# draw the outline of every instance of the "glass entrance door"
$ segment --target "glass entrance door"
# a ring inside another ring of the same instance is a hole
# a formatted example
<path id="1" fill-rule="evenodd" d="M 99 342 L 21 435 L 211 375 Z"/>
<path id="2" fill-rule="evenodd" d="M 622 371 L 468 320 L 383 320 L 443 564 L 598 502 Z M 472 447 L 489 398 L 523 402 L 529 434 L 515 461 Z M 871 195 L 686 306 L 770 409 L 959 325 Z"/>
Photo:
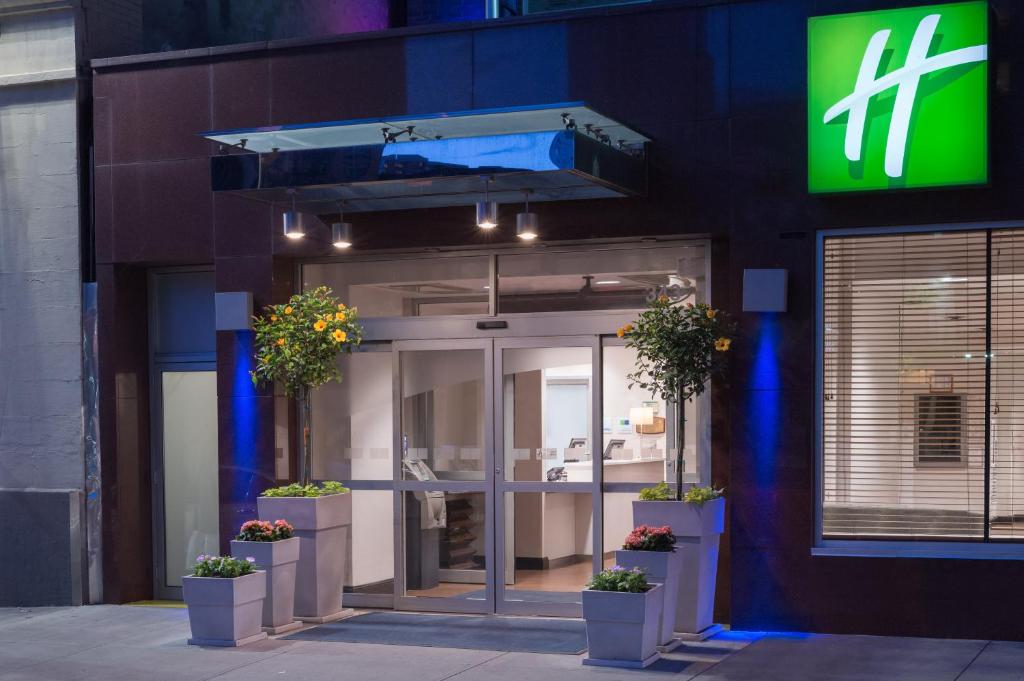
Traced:
<path id="1" fill-rule="evenodd" d="M 600 465 L 602 449 L 592 444 L 601 442 L 600 417 L 594 403 L 598 341 L 596 337 L 502 339 L 495 341 L 494 380 L 497 392 L 496 434 L 496 562 L 498 567 L 495 610 L 500 613 L 575 616 L 581 615 L 581 589 L 601 563 L 600 516 L 595 507 L 595 465 Z"/>
<path id="2" fill-rule="evenodd" d="M 395 517 L 400 519 L 397 530 L 395 603 L 397 608 L 452 612 L 492 612 L 493 599 L 493 432 L 492 341 L 419 341 L 394 343 L 397 368 L 395 389 L 396 435 Z"/>

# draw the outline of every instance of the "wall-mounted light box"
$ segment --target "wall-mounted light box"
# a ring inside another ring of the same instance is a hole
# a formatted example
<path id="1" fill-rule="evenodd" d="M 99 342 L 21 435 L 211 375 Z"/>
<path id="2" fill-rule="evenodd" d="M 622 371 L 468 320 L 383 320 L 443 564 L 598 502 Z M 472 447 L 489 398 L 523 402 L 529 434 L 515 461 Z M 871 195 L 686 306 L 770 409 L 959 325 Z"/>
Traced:
<path id="1" fill-rule="evenodd" d="M 784 269 L 745 269 L 743 273 L 743 312 L 787 312 L 788 285 L 788 271 Z"/>
<path id="2" fill-rule="evenodd" d="M 975 1 L 812 17 L 808 21 L 808 191 L 824 193 L 986 184 L 989 176 L 988 119 L 989 2 Z"/>
<path id="3" fill-rule="evenodd" d="M 251 330 L 252 326 L 253 306 L 252 292 L 245 292 L 221 292 L 215 293 L 215 327 L 217 331 L 228 331 Z"/>

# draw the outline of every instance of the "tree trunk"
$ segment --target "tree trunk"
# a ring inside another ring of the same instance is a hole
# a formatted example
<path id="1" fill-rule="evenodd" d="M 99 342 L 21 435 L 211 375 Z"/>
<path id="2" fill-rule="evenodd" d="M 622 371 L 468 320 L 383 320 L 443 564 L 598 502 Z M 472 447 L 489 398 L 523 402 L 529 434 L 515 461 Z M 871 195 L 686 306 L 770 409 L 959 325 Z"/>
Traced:
<path id="1" fill-rule="evenodd" d="M 676 500 L 681 501 L 683 498 L 683 480 L 684 458 L 685 430 L 685 401 L 680 399 L 677 403 L 677 449 L 675 465 Z"/>
<path id="2" fill-rule="evenodd" d="M 683 386 L 681 381 L 677 386 L 677 394 L 679 397 L 676 402 L 677 416 L 677 427 L 676 431 L 677 447 L 675 466 L 676 498 L 677 501 L 682 501 L 683 497 L 683 474 L 685 462 L 684 457 L 685 435 L 685 399 L 682 398 L 683 392 Z"/>
<path id="3" fill-rule="evenodd" d="M 306 387 L 301 390 L 298 399 L 300 418 L 300 426 L 302 430 L 302 446 L 299 476 L 300 484 L 307 485 L 312 482 L 312 458 L 311 435 L 311 420 L 310 389 Z"/>

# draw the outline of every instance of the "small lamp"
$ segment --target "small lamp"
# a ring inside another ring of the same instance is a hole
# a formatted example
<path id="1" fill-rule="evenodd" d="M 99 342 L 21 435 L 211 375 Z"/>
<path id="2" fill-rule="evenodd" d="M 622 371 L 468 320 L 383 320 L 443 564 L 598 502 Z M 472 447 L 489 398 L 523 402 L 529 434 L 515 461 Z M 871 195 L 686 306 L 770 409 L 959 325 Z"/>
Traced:
<path id="1" fill-rule="evenodd" d="M 537 238 L 539 234 L 539 222 L 537 214 L 529 212 L 529 196 L 532 190 L 528 189 L 524 189 L 525 207 L 523 212 L 517 214 L 517 218 L 516 233 L 519 238 L 526 241 L 531 241 Z"/>

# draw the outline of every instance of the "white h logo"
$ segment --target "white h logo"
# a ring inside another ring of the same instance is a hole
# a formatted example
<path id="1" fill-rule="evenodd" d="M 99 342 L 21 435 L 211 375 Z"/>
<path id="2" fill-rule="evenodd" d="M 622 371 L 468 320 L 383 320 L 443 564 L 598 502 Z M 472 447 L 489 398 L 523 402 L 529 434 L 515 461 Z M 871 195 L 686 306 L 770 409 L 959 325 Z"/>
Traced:
<path id="1" fill-rule="evenodd" d="M 871 37 L 863 57 L 853 92 L 839 101 L 826 111 L 823 119 L 826 124 L 845 112 L 849 113 L 845 138 L 845 155 L 851 161 L 860 161 L 862 142 L 869 100 L 873 96 L 895 86 L 897 91 L 887 138 L 884 169 L 887 176 L 894 178 L 902 177 L 910 121 L 920 79 L 925 74 L 954 66 L 987 60 L 987 45 L 983 44 L 959 49 L 928 57 L 927 53 L 941 15 L 933 14 L 925 17 L 921 20 L 912 39 L 904 66 L 879 78 L 875 78 L 891 30 L 880 30 Z"/>

